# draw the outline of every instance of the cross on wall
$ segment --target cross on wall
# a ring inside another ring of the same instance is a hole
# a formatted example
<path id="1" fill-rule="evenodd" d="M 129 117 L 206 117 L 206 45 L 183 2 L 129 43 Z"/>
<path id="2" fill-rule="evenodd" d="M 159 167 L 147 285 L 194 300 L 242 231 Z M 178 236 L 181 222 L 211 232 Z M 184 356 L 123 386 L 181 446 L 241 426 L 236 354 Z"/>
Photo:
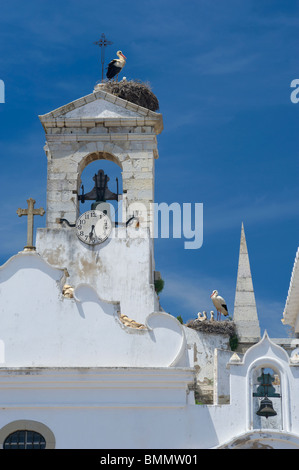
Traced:
<path id="1" fill-rule="evenodd" d="M 34 220 L 34 216 L 37 215 L 43 216 L 45 214 L 45 210 L 43 208 L 35 209 L 34 210 L 34 205 L 36 201 L 32 198 L 27 199 L 28 209 L 24 209 L 18 208 L 17 213 L 19 217 L 23 216 L 27 216 L 28 217 L 27 222 L 27 245 L 23 248 L 26 250 L 35 250 L 35 247 L 33 245 L 33 234 Z"/>

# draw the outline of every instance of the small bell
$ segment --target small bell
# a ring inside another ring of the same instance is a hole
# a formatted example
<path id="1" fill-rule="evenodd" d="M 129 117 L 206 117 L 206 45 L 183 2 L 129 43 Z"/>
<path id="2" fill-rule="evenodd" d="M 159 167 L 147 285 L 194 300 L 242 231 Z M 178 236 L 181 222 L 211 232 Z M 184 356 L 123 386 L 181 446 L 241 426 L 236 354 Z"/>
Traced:
<path id="1" fill-rule="evenodd" d="M 273 407 L 272 401 L 268 399 L 267 394 L 264 399 L 261 400 L 259 409 L 256 413 L 257 415 L 265 417 L 268 419 L 269 416 L 276 416 L 277 414 Z"/>

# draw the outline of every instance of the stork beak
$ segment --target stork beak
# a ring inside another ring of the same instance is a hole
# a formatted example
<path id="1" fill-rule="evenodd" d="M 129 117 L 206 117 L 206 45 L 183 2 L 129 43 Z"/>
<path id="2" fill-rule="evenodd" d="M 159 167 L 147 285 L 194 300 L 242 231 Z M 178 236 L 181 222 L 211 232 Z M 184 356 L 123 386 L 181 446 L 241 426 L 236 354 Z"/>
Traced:
<path id="1" fill-rule="evenodd" d="M 127 60 L 126 56 L 123 56 L 125 55 L 121 53 L 122 57 Z"/>

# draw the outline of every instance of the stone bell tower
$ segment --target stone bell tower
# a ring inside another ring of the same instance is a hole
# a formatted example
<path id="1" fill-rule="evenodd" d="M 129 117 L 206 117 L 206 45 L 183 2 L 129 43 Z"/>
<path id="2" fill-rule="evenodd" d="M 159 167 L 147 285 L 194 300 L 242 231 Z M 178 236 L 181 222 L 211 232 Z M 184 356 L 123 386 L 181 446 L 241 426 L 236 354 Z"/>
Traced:
<path id="1" fill-rule="evenodd" d="M 154 288 L 153 230 L 153 217 L 151 205 L 154 201 L 154 163 L 158 157 L 157 136 L 163 129 L 162 115 L 104 91 L 102 85 L 98 85 L 94 92 L 39 117 L 46 134 L 45 150 L 47 158 L 47 191 L 46 228 L 37 229 L 36 250 L 52 265 L 65 267 L 69 275 L 69 284 L 75 286 L 81 283 L 88 283 L 94 287 L 101 299 L 109 301 L 119 301 L 123 310 L 141 322 L 148 313 L 157 309 L 157 301 Z M 99 170 L 101 160 L 110 160 L 121 168 L 123 194 L 119 195 L 123 217 L 117 226 L 113 226 L 110 239 L 92 246 L 79 240 L 76 226 L 80 213 L 80 189 L 82 172 L 90 162 L 99 161 Z M 138 228 L 125 223 L 134 215 L 138 221 Z"/>
<path id="2" fill-rule="evenodd" d="M 77 100 L 40 117 L 41 122 L 46 134 L 46 152 L 48 163 L 47 198 L 47 228 L 58 228 L 60 218 L 65 218 L 71 223 L 75 223 L 79 213 L 79 203 L 78 199 L 81 173 L 88 164 L 94 161 L 103 159 L 113 161 L 122 169 L 123 189 L 127 205 L 134 202 L 142 204 L 148 209 L 146 214 L 140 215 L 140 219 L 144 227 L 151 228 L 152 220 L 152 215 L 150 211 L 150 204 L 154 199 L 154 161 L 158 156 L 156 135 L 162 131 L 163 125 L 161 114 L 156 113 L 106 92 L 100 90 Z"/>

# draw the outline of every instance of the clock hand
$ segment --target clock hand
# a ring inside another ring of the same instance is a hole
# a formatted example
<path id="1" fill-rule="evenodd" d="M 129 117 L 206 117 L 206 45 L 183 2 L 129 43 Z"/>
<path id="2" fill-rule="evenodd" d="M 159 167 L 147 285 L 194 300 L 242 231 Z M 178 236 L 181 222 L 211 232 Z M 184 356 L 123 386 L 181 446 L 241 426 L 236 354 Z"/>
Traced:
<path id="1" fill-rule="evenodd" d="M 92 225 L 91 232 L 90 231 L 89 235 L 90 240 L 92 238 L 95 227 L 96 226 Z"/>

